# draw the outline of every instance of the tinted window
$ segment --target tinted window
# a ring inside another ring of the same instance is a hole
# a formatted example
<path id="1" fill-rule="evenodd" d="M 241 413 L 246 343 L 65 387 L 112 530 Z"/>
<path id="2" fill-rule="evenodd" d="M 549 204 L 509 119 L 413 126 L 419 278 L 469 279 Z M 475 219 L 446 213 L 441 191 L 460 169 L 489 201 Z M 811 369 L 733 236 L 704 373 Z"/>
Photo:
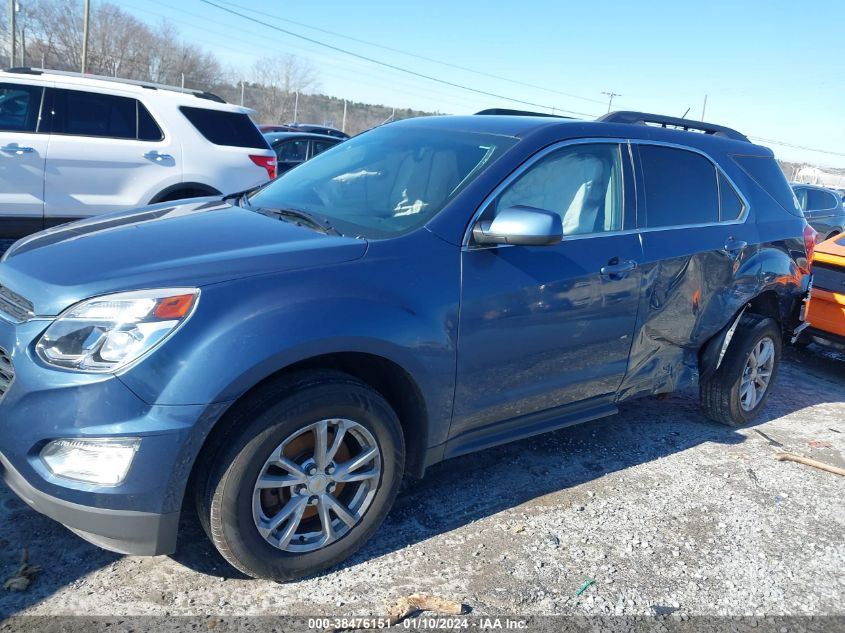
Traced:
<path id="1" fill-rule="evenodd" d="M 136 139 L 136 100 L 131 98 L 80 91 L 59 89 L 55 91 L 54 116 L 54 132 L 73 135 L 131 139 Z"/>
<path id="2" fill-rule="evenodd" d="M 721 172 L 719 172 L 720 216 L 720 221 L 729 221 L 738 219 L 744 210 L 744 205 L 741 199 L 733 187 Z"/>
<path id="3" fill-rule="evenodd" d="M 313 141 L 312 146 L 313 150 L 312 151 L 314 156 L 315 156 L 336 145 L 336 142 L 326 141 Z"/>
<path id="4" fill-rule="evenodd" d="M 36 131 L 42 96 L 43 88 L 24 85 L 5 83 L 0 83 L 0 130 L 7 131 L 32 132 Z"/>
<path id="5" fill-rule="evenodd" d="M 737 155 L 733 157 L 734 161 L 766 192 L 782 207 L 791 214 L 802 217 L 803 214 L 792 189 L 782 171 L 774 159 L 770 157 L 748 156 Z"/>
<path id="6" fill-rule="evenodd" d="M 442 209 L 453 197 L 494 163 L 517 140 L 507 136 L 396 124 L 380 127 L 355 137 L 289 171 L 248 198 L 253 207 L 302 209 L 326 218 L 342 233 L 377 238 L 400 234 L 421 226 Z"/>
<path id="7" fill-rule="evenodd" d="M 292 140 L 290 141 L 285 141 L 274 146 L 279 162 L 302 162 L 306 160 L 308 140 Z"/>
<path id="8" fill-rule="evenodd" d="M 838 206 L 836 197 L 831 193 L 816 189 L 807 189 L 807 210 L 813 211 L 818 210 L 830 210 L 834 209 Z"/>
<path id="9" fill-rule="evenodd" d="M 218 145 L 262 149 L 268 149 L 267 143 L 247 114 L 184 106 L 179 109 L 207 141 Z"/>
<path id="10" fill-rule="evenodd" d="M 137 106 L 138 122 L 138 133 L 137 137 L 139 140 L 152 141 L 163 140 L 163 134 L 161 130 L 150 113 L 142 103 L 136 102 Z"/>
<path id="11" fill-rule="evenodd" d="M 719 218 L 719 207 L 715 166 L 707 159 L 694 152 L 659 146 L 640 145 L 639 150 L 643 172 L 646 204 L 646 227 L 657 227 L 717 222 Z"/>
<path id="12" fill-rule="evenodd" d="M 501 195 L 496 205 L 497 209 L 518 205 L 530 206 L 557 212 L 562 218 L 564 235 L 585 234 L 622 229 L 622 208 L 623 210 L 620 147 L 615 144 L 591 144 L 570 146 L 544 157 L 521 174 Z"/>

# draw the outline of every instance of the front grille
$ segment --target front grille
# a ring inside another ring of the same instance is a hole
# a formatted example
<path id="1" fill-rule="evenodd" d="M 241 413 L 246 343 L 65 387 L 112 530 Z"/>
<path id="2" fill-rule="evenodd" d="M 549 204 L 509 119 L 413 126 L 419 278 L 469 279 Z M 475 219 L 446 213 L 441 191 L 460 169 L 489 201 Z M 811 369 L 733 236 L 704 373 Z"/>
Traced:
<path id="1" fill-rule="evenodd" d="M 813 262 L 813 287 L 837 293 L 845 294 L 845 267 L 840 267 L 824 262 Z"/>
<path id="2" fill-rule="evenodd" d="M 14 380 L 15 375 L 13 365 L 9 354 L 2 348 L 0 348 L 0 402 L 4 398 Z"/>
<path id="3" fill-rule="evenodd" d="M 4 286 L 0 284 L 0 313 L 12 318 L 15 321 L 22 322 L 31 319 L 34 315 L 34 307 L 32 303 L 23 297 Z"/>

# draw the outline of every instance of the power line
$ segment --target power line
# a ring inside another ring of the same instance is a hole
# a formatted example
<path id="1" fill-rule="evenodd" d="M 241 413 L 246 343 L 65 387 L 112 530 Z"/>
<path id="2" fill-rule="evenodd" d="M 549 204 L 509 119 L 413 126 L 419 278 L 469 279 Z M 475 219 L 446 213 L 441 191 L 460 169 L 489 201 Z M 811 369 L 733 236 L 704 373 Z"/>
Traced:
<path id="1" fill-rule="evenodd" d="M 843 157 L 845 157 L 845 152 L 839 152 L 810 147 L 776 140 L 759 137 L 748 137 L 757 142 L 766 143 L 796 149 Z"/>
<path id="2" fill-rule="evenodd" d="M 251 8 L 225 0 L 218 0 L 223 4 L 238 8 L 254 14 L 269 17 L 279 21 L 288 23 L 344 39 L 422 60 L 486 77 L 567 97 L 593 103 L 604 104 L 604 101 L 558 90 L 544 86 L 530 83 L 449 62 L 410 52 L 333 31 L 304 23 L 270 13 Z"/>
<path id="3" fill-rule="evenodd" d="M 247 20 L 288 35 L 375 64 L 438 83 L 450 86 L 478 94 L 519 104 L 593 118 L 595 115 L 587 113 L 571 111 L 552 106 L 518 99 L 478 89 L 439 78 L 385 62 L 341 48 L 263 21 L 208 0 L 199 0 L 204 3 Z"/>

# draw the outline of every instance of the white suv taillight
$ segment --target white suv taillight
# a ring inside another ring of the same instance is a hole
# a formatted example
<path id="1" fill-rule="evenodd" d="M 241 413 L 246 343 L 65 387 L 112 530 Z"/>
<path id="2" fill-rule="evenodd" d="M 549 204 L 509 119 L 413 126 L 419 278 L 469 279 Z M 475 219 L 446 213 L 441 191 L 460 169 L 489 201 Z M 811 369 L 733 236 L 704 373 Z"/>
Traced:
<path id="1" fill-rule="evenodd" d="M 276 177 L 277 161 L 275 157 L 271 157 L 259 155 L 250 155 L 249 157 L 255 165 L 262 167 L 267 171 L 269 179 L 273 179 Z"/>

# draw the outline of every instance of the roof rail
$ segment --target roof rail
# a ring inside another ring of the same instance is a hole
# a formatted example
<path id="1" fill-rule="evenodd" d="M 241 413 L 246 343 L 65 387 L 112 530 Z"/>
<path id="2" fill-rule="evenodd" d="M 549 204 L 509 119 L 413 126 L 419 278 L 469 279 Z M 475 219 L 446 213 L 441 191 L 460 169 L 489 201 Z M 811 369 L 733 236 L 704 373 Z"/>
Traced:
<path id="1" fill-rule="evenodd" d="M 84 78 L 97 80 L 138 86 L 149 89 L 160 90 L 165 90 L 194 95 L 196 97 L 210 100 L 221 103 L 227 103 L 224 99 L 212 93 L 204 91 L 182 88 L 175 86 L 150 82 L 76 72 L 25 67 L 13 67 L 5 70 L 4 72 L 16 74 L 21 74 L 40 75 L 45 73 L 55 75 Z"/>
<path id="2" fill-rule="evenodd" d="M 511 109 L 501 108 L 493 108 L 489 109 L 485 109 L 474 114 L 477 115 L 488 115 L 511 116 L 532 116 L 558 118 L 568 119 L 573 117 L 569 117 L 561 115 Z"/>
<path id="3" fill-rule="evenodd" d="M 643 125 L 652 124 L 664 127 L 680 128 L 685 131 L 698 131 L 710 135 L 719 136 L 750 143 L 749 138 L 737 131 L 731 128 L 705 122 L 656 114 L 631 111 L 615 111 L 599 117 L 597 121 L 609 123 L 617 123 Z"/>

